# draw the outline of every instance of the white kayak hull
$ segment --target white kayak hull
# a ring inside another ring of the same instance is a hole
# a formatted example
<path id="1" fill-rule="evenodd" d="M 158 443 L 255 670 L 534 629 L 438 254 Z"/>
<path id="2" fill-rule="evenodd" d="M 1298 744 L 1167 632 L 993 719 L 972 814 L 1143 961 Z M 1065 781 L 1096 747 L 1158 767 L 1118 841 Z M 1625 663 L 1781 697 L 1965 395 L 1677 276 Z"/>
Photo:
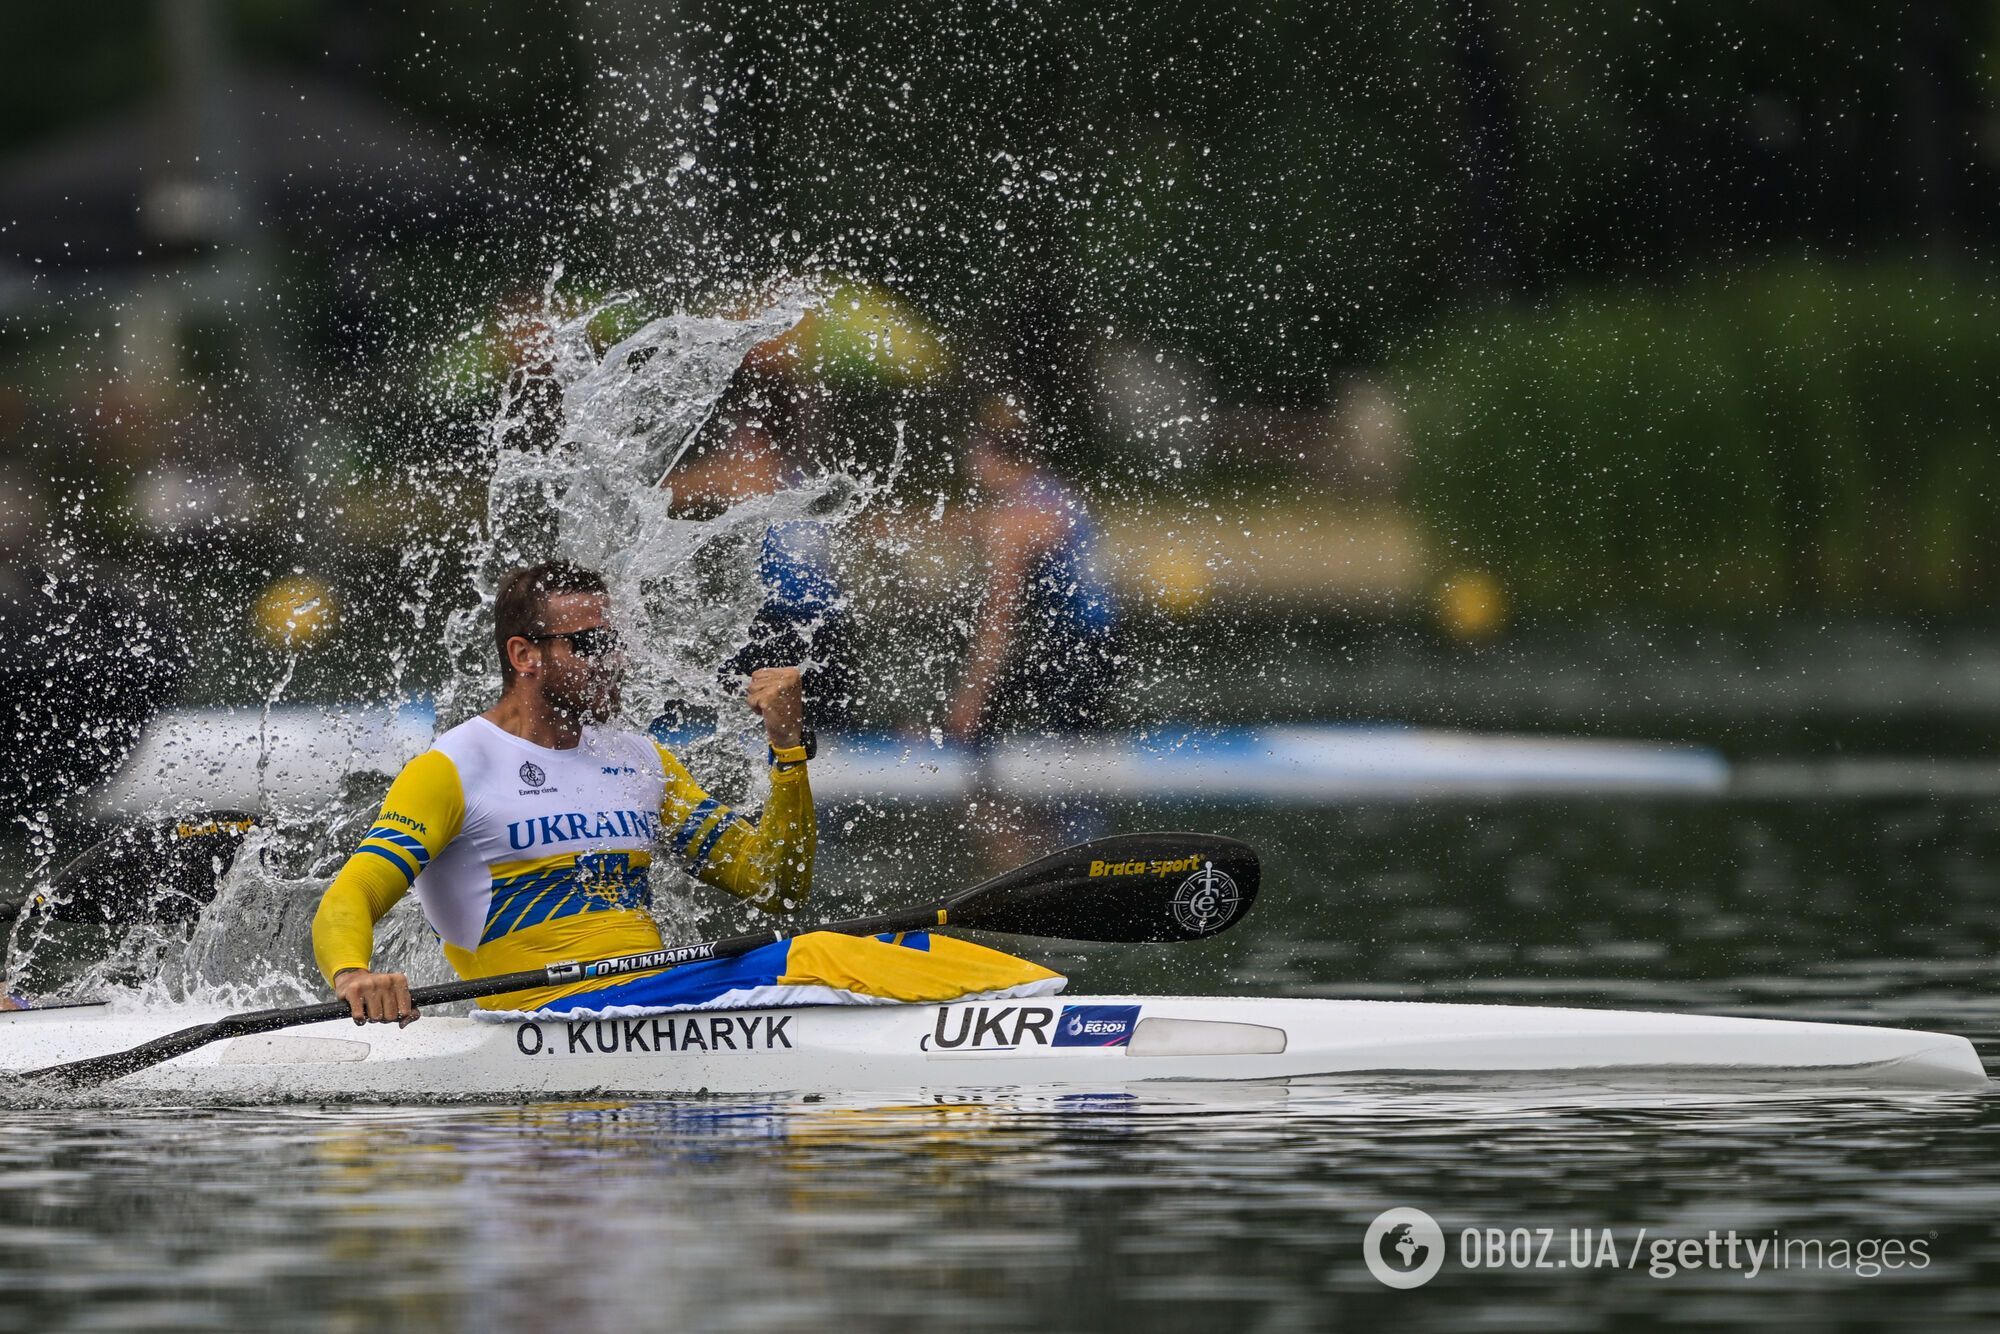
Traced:
<path id="1" fill-rule="evenodd" d="M 1373 1075 L 1540 1075 L 1575 1078 L 1799 1080 L 1910 1088 L 1984 1088 L 1988 1079 L 1971 1044 L 1959 1036 L 1879 1027 L 1608 1010 L 1376 1001 L 1126 996 L 682 1013 L 643 1019 L 507 1022 L 432 1016 L 406 1029 L 332 1022 L 222 1041 L 119 1080 L 119 1086 L 207 1098 L 419 1100 L 725 1092 L 871 1092 L 1042 1087 L 1096 1090 L 1146 1081 L 1269 1081 Z M 0 1072 L 18 1072 L 124 1049 L 220 1015 L 193 1009 L 128 1013 L 86 1008 L 0 1015 Z"/>

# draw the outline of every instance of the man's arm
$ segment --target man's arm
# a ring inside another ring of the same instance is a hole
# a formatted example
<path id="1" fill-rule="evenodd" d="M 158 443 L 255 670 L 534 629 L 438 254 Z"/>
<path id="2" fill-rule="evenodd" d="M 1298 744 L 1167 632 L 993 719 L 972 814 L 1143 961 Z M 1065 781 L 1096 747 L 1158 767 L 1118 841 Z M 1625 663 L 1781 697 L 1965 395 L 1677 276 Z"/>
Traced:
<path id="1" fill-rule="evenodd" d="M 361 844 L 326 890 L 313 922 L 312 936 L 316 961 L 338 998 L 349 1003 L 356 1022 L 410 1021 L 418 1015 L 409 998 L 408 980 L 402 973 L 374 973 L 370 968 L 375 923 L 399 901 L 421 870 L 456 836 L 462 826 L 464 814 L 463 790 L 455 767 L 446 755 L 432 749 L 410 761 L 392 785 L 380 813 Z"/>
<path id="2" fill-rule="evenodd" d="M 770 794 L 758 823 L 753 826 L 707 795 L 672 754 L 656 745 L 666 777 L 666 792 L 662 808 L 662 833 L 666 848 L 701 880 L 743 898 L 769 913 L 789 913 L 803 903 L 810 891 L 816 846 L 816 824 L 799 732 L 798 672 L 791 669 L 763 669 L 753 674 L 749 697 L 751 706 L 765 718 L 773 756 Z"/>
<path id="3" fill-rule="evenodd" d="M 1013 651 L 1028 579 L 1035 561 L 1062 539 L 1061 521 L 1053 515 L 1012 505 L 989 517 L 981 546 L 989 569 L 970 649 L 966 676 L 945 710 L 944 732 L 955 741 L 968 742 L 978 734 L 991 694 Z"/>

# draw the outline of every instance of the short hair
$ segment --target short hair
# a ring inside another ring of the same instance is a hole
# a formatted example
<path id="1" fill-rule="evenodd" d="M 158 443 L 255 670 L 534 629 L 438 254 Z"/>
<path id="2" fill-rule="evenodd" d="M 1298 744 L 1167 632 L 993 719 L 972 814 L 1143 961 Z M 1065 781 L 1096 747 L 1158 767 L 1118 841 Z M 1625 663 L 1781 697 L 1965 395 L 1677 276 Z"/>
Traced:
<path id="1" fill-rule="evenodd" d="M 495 639 L 504 684 L 513 682 L 514 672 L 506 647 L 513 637 L 535 638 L 547 629 L 547 601 L 554 596 L 577 593 L 606 594 L 609 588 L 601 574 L 570 562 L 558 560 L 512 571 L 502 582 L 495 604 Z"/>

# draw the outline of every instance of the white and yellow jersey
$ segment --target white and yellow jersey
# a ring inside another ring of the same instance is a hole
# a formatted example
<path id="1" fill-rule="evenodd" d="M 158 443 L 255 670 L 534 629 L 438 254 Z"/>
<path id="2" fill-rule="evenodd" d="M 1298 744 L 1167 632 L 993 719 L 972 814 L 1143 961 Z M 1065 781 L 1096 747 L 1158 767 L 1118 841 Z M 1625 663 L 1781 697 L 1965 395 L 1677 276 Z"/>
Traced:
<path id="1" fill-rule="evenodd" d="M 442 735 L 398 775 L 361 846 L 330 885 L 314 921 L 315 958 L 330 982 L 340 969 L 369 966 L 375 924 L 412 886 L 455 971 L 472 978 L 660 948 L 661 940 L 651 914 L 650 866 L 657 851 L 673 857 L 692 874 L 772 912 L 791 912 L 809 892 L 816 833 L 804 763 L 773 767 L 770 797 L 756 826 L 704 793 L 673 755 L 636 731 L 587 728 L 573 749 L 542 748 L 477 716 Z M 600 981 L 486 998 L 488 1008 L 529 1009 Z"/>

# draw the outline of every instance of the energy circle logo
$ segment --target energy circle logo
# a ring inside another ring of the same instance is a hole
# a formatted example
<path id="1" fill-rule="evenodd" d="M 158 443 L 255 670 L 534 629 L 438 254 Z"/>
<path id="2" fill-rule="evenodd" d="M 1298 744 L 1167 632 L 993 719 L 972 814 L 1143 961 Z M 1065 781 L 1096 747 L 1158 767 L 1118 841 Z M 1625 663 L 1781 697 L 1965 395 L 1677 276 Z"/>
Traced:
<path id="1" fill-rule="evenodd" d="M 1423 1285 L 1436 1275 L 1444 1262 L 1445 1242 L 1441 1228 L 1433 1218 L 1422 1210 L 1398 1206 L 1382 1212 L 1368 1227 L 1363 1243 L 1364 1259 L 1369 1271 L 1384 1285 L 1398 1289 L 1412 1289 Z"/>
<path id="2" fill-rule="evenodd" d="M 529 760 L 522 764 L 519 771 L 519 775 L 523 783 L 531 787 L 539 787 L 543 785 L 546 777 L 544 770 Z"/>
<path id="3" fill-rule="evenodd" d="M 1240 896 L 1233 878 L 1206 862 L 1202 869 L 1184 881 L 1178 888 L 1172 901 L 1172 912 L 1183 929 L 1197 935 L 1210 934 L 1228 924 L 1237 910 Z"/>

